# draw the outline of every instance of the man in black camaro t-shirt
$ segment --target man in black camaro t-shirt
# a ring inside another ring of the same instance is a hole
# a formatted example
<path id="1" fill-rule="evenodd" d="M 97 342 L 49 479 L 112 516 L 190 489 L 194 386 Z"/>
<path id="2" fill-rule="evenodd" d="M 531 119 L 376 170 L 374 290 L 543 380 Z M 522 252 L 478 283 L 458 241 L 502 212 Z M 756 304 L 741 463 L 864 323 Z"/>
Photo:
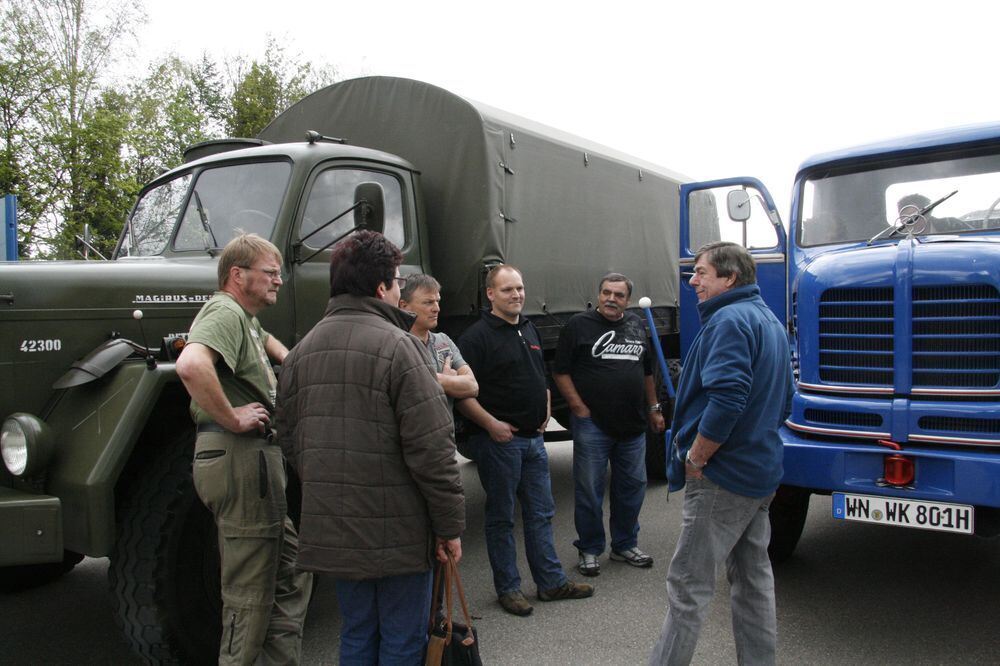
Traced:
<path id="1" fill-rule="evenodd" d="M 622 274 L 610 273 L 600 281 L 597 310 L 574 315 L 561 332 L 556 354 L 553 378 L 570 408 L 574 448 L 575 520 L 580 573 L 590 576 L 600 575 L 599 557 L 606 545 L 602 511 L 606 468 L 611 463 L 610 506 L 611 559 L 639 567 L 651 567 L 654 559 L 637 548 L 638 520 L 646 486 L 645 439 L 647 424 L 659 433 L 664 430 L 664 422 L 657 399 L 644 328 L 638 316 L 625 310 L 632 295 L 632 282 Z"/>

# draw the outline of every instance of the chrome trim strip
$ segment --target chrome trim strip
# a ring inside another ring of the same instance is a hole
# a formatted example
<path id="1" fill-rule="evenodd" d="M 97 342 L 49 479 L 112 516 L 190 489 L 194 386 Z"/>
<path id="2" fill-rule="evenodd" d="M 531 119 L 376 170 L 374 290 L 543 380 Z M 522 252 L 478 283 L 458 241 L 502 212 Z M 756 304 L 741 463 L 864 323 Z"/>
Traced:
<path id="1" fill-rule="evenodd" d="M 945 444 L 967 444 L 1000 446 L 1000 439 L 984 439 L 960 437 L 935 436 L 927 435 L 911 434 L 908 439 L 912 441 L 944 443 Z"/>
<path id="2" fill-rule="evenodd" d="M 850 437 L 864 439 L 886 439 L 890 438 L 890 433 L 886 432 L 851 431 L 802 425 L 795 423 L 790 420 L 786 420 L 785 424 L 794 430 L 811 433 Z"/>
<path id="3" fill-rule="evenodd" d="M 894 391 L 893 387 L 864 387 L 860 386 L 854 387 L 850 386 L 828 385 L 818 385 L 801 382 L 797 386 L 816 392 L 837 393 L 874 394 L 885 394 L 892 395 Z"/>
<path id="4" fill-rule="evenodd" d="M 840 436 L 861 439 L 890 439 L 890 433 L 867 432 L 861 431 L 850 431 L 797 424 L 787 419 L 784 424 L 794 430 L 808 433 Z M 936 436 L 915 434 L 910 434 L 907 439 L 912 442 L 935 443 L 957 445 L 969 445 L 1000 446 L 1000 439 L 984 439 L 961 437 Z"/>
<path id="5" fill-rule="evenodd" d="M 1000 396 L 1000 389 L 944 389 L 912 388 L 912 394 L 927 395 L 956 396 L 984 397 L 995 396 Z"/>

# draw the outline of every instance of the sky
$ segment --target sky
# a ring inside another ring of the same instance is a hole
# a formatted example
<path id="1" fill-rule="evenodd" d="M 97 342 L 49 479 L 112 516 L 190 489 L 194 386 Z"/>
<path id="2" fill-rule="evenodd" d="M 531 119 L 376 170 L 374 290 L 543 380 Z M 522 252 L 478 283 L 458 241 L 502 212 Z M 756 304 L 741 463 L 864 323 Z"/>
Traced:
<path id="1" fill-rule="evenodd" d="M 361 2 L 311 1 L 147 0 L 148 21 L 139 31 L 139 64 L 170 52 L 192 59 L 201 55 L 261 57 L 269 35 L 306 60 L 334 65 L 342 78 L 371 75 L 401 76 L 430 82 L 455 93 L 595 141 L 699 180 L 749 175 L 760 178 L 769 189 L 786 224 L 793 178 L 799 164 L 811 155 L 896 136 L 971 123 L 1000 121 L 1000 89 L 996 77 L 999 6 L 984 1 L 848 0 L 786 2 L 709 0 L 699 2 L 555 1 L 456 2 L 377 0 Z"/>

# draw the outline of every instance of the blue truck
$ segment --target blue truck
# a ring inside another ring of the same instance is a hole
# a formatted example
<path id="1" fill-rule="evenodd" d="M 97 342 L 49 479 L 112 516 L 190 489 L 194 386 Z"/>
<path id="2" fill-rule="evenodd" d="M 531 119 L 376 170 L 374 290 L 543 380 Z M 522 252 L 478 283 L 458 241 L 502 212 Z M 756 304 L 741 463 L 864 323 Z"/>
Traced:
<path id="1" fill-rule="evenodd" d="M 816 156 L 803 162 L 795 178 L 788 237 L 757 240 L 743 232 L 745 243 L 763 262 L 762 282 L 773 309 L 787 313 L 797 384 L 792 414 L 781 431 L 785 446 L 784 477 L 771 509 L 773 562 L 790 557 L 801 536 L 812 494 L 832 495 L 833 519 L 987 536 L 1000 534 L 1000 124 L 940 130 Z M 737 180 L 685 185 L 681 205 L 708 191 L 744 190 L 752 196 L 759 183 Z M 681 227 L 695 228 L 694 216 Z M 733 193 L 737 204 L 748 195 Z M 697 243 L 682 243 L 682 253 Z M 692 297 L 682 289 L 681 302 Z"/>

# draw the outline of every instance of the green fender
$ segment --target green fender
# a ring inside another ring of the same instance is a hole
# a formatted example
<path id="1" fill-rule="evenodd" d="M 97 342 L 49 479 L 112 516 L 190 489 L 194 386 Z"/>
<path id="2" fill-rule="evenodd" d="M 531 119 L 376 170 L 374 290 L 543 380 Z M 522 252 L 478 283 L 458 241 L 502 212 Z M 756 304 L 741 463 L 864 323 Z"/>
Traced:
<path id="1" fill-rule="evenodd" d="M 46 420 L 54 435 L 56 453 L 47 473 L 46 492 L 61 499 L 65 549 L 95 557 L 107 556 L 112 550 L 116 534 L 115 515 L 115 485 L 167 385 L 180 383 L 173 363 L 160 363 L 150 369 L 144 360 L 127 361 L 98 379 L 64 390 L 48 413 Z M 192 426 L 189 422 L 175 424 L 178 428 Z M 188 400 L 182 389 L 177 398 Z"/>

